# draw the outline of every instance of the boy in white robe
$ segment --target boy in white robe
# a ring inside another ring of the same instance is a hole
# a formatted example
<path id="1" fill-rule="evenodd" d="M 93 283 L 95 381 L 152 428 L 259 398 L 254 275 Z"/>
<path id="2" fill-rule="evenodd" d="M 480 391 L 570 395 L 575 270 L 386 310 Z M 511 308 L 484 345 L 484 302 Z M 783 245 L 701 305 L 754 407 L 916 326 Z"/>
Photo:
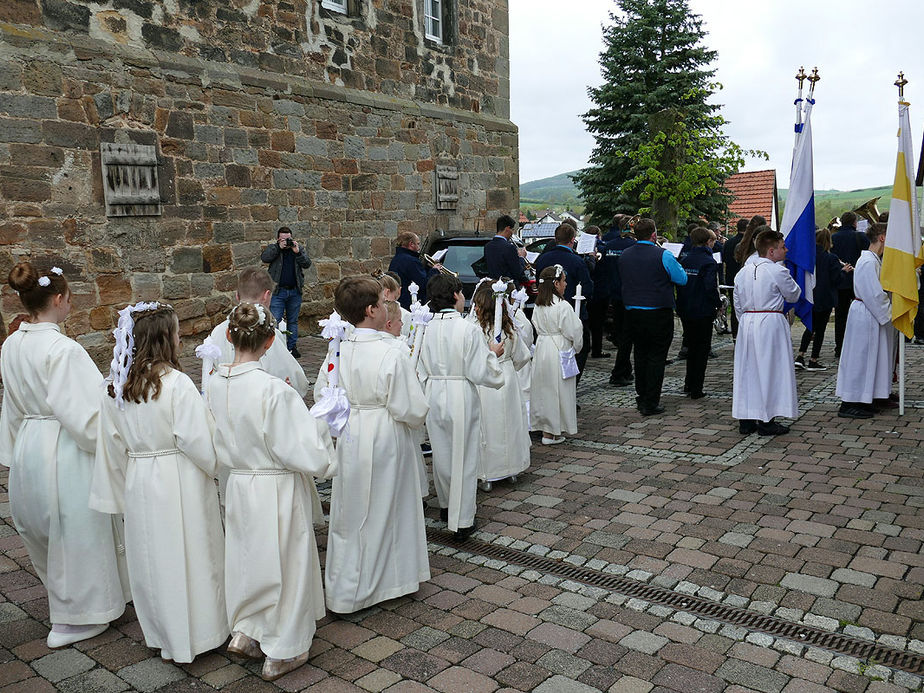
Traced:
<path id="1" fill-rule="evenodd" d="M 11 516 L 37 575 L 46 587 L 51 630 L 47 637 L 47 647 L 54 649 L 94 637 L 107 630 L 109 622 L 121 616 L 130 597 L 121 538 L 121 519 L 88 508 L 99 413 L 98 393 L 104 380 L 85 349 L 64 335 L 58 325 L 70 312 L 70 290 L 61 270 L 56 267 L 41 275 L 29 262 L 20 262 L 10 271 L 9 282 L 31 316 L 4 342 L 0 364 L 4 388 L 0 424 L 0 464 L 10 468 L 8 486 Z"/>
<path id="2" fill-rule="evenodd" d="M 370 277 L 353 277 L 342 280 L 335 291 L 335 309 L 356 328 L 340 345 L 339 385 L 345 390 L 351 409 L 347 426 L 337 443 L 338 473 L 333 479 L 325 572 L 326 599 L 329 610 L 338 613 L 351 613 L 418 590 L 420 583 L 429 579 L 430 574 L 420 490 L 417 429 L 427 415 L 427 403 L 404 347 L 381 331 L 386 320 L 381 284 Z M 324 363 L 315 387 L 316 399 L 327 382 L 327 367 Z"/>
<path id="3" fill-rule="evenodd" d="M 793 418 L 799 416 L 790 326 L 783 312 L 784 302 L 795 303 L 801 295 L 801 290 L 782 263 L 787 253 L 782 234 L 767 228 L 756 235 L 757 258 L 747 260 L 735 277 L 734 304 L 739 326 L 734 358 L 733 417 L 739 420 L 739 433 L 746 435 L 756 431 L 763 436 L 786 434 L 790 428 L 773 421 L 774 416 Z"/>
<path id="4" fill-rule="evenodd" d="M 465 300 L 459 280 L 452 276 L 439 274 L 428 281 L 427 294 L 430 308 L 434 314 L 421 339 L 418 373 L 430 406 L 426 422 L 433 452 L 432 462 L 435 485 L 442 518 L 459 538 L 469 536 L 475 529 L 476 496 L 481 437 L 480 431 L 481 421 L 480 402 L 476 386 L 499 388 L 505 381 L 497 358 L 504 353 L 503 343 L 488 346 L 479 328 L 461 315 Z"/>
<path id="5" fill-rule="evenodd" d="M 880 276 L 886 229 L 886 223 L 875 223 L 866 230 L 871 246 L 862 252 L 854 270 L 854 299 L 849 310 L 846 329 L 838 371 L 836 393 L 842 402 L 838 415 L 845 418 L 863 419 L 872 417 L 878 406 L 889 406 L 897 332 L 891 322 L 891 298 L 882 288 Z"/>
<path id="6" fill-rule="evenodd" d="M 235 347 L 235 362 L 221 365 L 210 381 L 207 399 L 216 421 L 215 448 L 221 463 L 231 469 L 226 502 L 225 582 L 228 619 L 233 633 L 227 651 L 256 659 L 266 654 L 262 675 L 265 680 L 274 680 L 306 663 L 317 622 L 326 614 L 317 547 L 311 523 L 313 501 L 307 475 L 329 478 L 335 472 L 335 454 L 327 425 L 311 416 L 301 397 L 290 387 L 261 369 L 260 359 L 276 340 L 275 321 L 267 308 L 244 302 L 233 309 L 229 319 L 231 339 Z"/>

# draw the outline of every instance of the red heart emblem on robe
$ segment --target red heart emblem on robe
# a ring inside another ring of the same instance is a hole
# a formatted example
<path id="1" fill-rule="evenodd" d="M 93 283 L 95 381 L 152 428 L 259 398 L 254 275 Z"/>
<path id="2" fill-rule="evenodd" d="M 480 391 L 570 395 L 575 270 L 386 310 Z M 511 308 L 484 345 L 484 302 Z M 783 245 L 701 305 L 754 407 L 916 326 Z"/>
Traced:
<path id="1" fill-rule="evenodd" d="M 334 370 L 334 364 L 329 362 L 327 371 L 330 372 L 333 370 Z"/>

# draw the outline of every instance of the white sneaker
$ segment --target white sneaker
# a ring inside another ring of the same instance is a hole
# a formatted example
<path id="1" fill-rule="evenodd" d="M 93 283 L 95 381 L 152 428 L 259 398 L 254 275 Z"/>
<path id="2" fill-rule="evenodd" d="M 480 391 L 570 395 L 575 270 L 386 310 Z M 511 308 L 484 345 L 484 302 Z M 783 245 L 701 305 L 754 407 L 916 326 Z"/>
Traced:
<path id="1" fill-rule="evenodd" d="M 109 623 L 105 624 L 80 626 L 66 625 L 66 630 L 58 631 L 50 631 L 46 640 L 46 644 L 49 649 L 58 649 L 81 641 L 90 639 L 104 633 L 109 627 Z"/>
<path id="2" fill-rule="evenodd" d="M 553 445 L 561 443 L 565 440 L 564 436 L 554 436 L 550 438 L 543 436 L 541 442 L 544 445 Z"/>

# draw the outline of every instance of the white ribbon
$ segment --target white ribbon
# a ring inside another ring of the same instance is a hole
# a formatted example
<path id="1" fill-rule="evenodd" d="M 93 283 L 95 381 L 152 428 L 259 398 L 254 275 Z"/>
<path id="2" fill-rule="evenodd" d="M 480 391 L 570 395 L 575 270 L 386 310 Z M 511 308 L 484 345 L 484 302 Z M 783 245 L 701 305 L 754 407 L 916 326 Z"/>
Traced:
<path id="1" fill-rule="evenodd" d="M 119 311 L 119 318 L 117 326 L 113 332 L 115 343 L 110 370 L 109 379 L 112 384 L 117 406 L 124 410 L 123 389 L 132 363 L 135 346 L 133 332 L 134 324 L 133 313 L 154 310 L 164 305 L 157 302 L 140 302 L 129 306 Z"/>
<path id="2" fill-rule="evenodd" d="M 427 324 L 432 320 L 433 314 L 427 305 L 421 305 L 418 303 L 416 308 L 411 314 L 410 320 L 414 328 L 412 333 L 411 354 L 412 364 L 415 368 L 419 360 L 420 349 L 419 348 L 421 340 Z"/>
<path id="3" fill-rule="evenodd" d="M 335 310 L 329 318 L 322 320 L 318 323 L 322 328 L 322 336 L 331 341 L 329 352 L 331 354 L 328 375 L 328 385 L 322 388 L 320 397 L 316 403 L 310 410 L 311 415 L 318 419 L 326 421 L 333 437 L 340 437 L 348 422 L 350 413 L 350 405 L 344 389 L 339 386 L 340 358 L 340 343 L 350 323 L 343 320 Z"/>
<path id="4" fill-rule="evenodd" d="M 497 343 L 502 342 L 502 325 L 503 307 L 507 286 L 505 282 L 499 280 L 490 286 L 494 294 L 495 301 L 494 322 L 494 338 Z"/>

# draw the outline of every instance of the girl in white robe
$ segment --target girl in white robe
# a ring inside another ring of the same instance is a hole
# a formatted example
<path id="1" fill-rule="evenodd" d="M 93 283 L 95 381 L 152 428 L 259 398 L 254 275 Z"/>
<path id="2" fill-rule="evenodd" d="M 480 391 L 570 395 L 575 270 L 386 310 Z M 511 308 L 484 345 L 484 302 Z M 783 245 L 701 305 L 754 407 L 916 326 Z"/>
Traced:
<path id="1" fill-rule="evenodd" d="M 222 645 L 229 633 L 224 596 L 224 540 L 214 477 L 217 463 L 212 441 L 213 419 L 199 391 L 190 378 L 178 369 L 179 328 L 175 312 L 167 305 L 151 303 L 127 307 L 120 315 L 111 385 L 103 394 L 90 507 L 105 513 L 125 513 L 125 547 L 134 606 L 148 647 L 160 649 L 162 659 L 190 663 L 197 655 Z M 131 358 L 129 336 L 134 338 L 135 356 Z"/>
<path id="2" fill-rule="evenodd" d="M 470 535 L 475 529 L 477 480 L 481 449 L 481 409 L 477 386 L 499 389 L 505 381 L 496 356 L 504 354 L 504 344 L 488 345 L 480 329 L 461 315 L 465 300 L 459 279 L 448 275 L 437 275 L 428 282 L 427 293 L 430 307 L 434 314 L 425 331 L 420 346 L 418 373 L 430 406 L 427 423 L 432 449 L 433 476 L 442 517 L 447 523 L 449 529 L 461 537 Z"/>
<path id="3" fill-rule="evenodd" d="M 266 653 L 262 678 L 272 681 L 306 662 L 318 619 L 326 615 L 316 540 L 311 525 L 313 502 L 307 475 L 329 478 L 334 472 L 334 449 L 327 426 L 310 415 L 304 402 L 292 388 L 263 370 L 261 356 L 278 338 L 271 313 L 264 307 L 242 302 L 232 312 L 228 323 L 237 358 L 233 364 L 222 364 L 209 383 L 208 400 L 216 422 L 214 441 L 219 460 L 231 470 L 226 497 L 225 584 L 228 619 L 233 633 L 228 651 L 256 658 Z"/>
<path id="4" fill-rule="evenodd" d="M 535 340 L 533 326 L 522 308 L 517 308 L 513 318 L 518 329 L 517 333 L 520 340 L 527 348 L 530 354 L 530 359 L 520 368 L 516 372 L 520 384 L 524 406 L 525 416 L 527 423 L 527 431 L 535 430 L 531 423 L 530 407 L 532 368 L 532 360 Z"/>
<path id="5" fill-rule="evenodd" d="M 47 590 L 51 629 L 46 642 L 53 649 L 102 634 L 110 622 L 122 614 L 129 596 L 121 545 L 121 519 L 91 510 L 87 505 L 93 469 L 99 411 L 98 401 L 94 399 L 103 384 L 102 376 L 84 348 L 61 333 L 58 325 L 70 312 L 70 292 L 65 279 L 56 267 L 43 276 L 29 263 L 23 261 L 10 270 L 9 282 L 32 317 L 4 342 L 0 364 L 4 386 L 0 425 L 0 463 L 10 468 L 8 489 L 12 518 L 37 573 Z"/>
<path id="6" fill-rule="evenodd" d="M 498 389 L 481 386 L 477 387 L 481 408 L 482 446 L 478 474 L 478 478 L 485 483 L 516 476 L 526 470 L 530 463 L 530 443 L 521 388 L 517 373 L 529 363 L 531 356 L 528 348 L 520 338 L 505 302 L 501 307 L 504 354 L 497 359 L 503 374 L 504 384 Z M 477 324 L 487 345 L 495 343 L 494 328 L 495 296 L 490 284 L 482 284 L 472 298 L 473 314 L 477 315 Z"/>
<path id="7" fill-rule="evenodd" d="M 348 425 L 337 441 L 337 475 L 333 478 L 325 571 L 326 602 L 330 611 L 348 614 L 418 590 L 420 583 L 429 579 L 430 573 L 420 491 L 419 445 L 416 430 L 425 420 L 427 404 L 404 345 L 384 335 L 385 314 L 381 285 L 370 277 L 354 277 L 342 280 L 335 293 L 336 311 L 356 328 L 340 346 L 339 384 L 345 391 L 351 407 Z M 327 383 L 327 368 L 322 366 L 315 391 L 316 400 Z"/>
<path id="8" fill-rule="evenodd" d="M 882 289 L 880 278 L 882 261 L 879 254 L 882 242 L 871 243 L 872 250 L 862 251 L 854 270 L 854 291 L 856 299 L 851 303 L 837 376 L 836 394 L 843 401 L 842 413 L 851 412 L 855 414 L 860 404 L 871 405 L 875 400 L 888 398 L 891 393 L 897 331 L 891 323 L 891 301 L 888 294 Z"/>
<path id="9" fill-rule="evenodd" d="M 583 326 L 573 307 L 562 298 L 567 284 L 566 274 L 560 266 L 555 265 L 544 269 L 540 275 L 539 293 L 533 313 L 532 320 L 537 336 L 532 365 L 532 375 L 530 393 L 530 421 L 532 428 L 543 432 L 542 443 L 547 445 L 560 443 L 564 440 L 563 433 L 572 435 L 577 432 L 576 377 L 563 378 L 561 353 L 573 348 L 575 354 L 581 351 L 583 344 Z"/>
<path id="10" fill-rule="evenodd" d="M 735 278 L 734 307 L 740 324 L 735 348 L 732 415 L 739 420 L 739 430 L 743 435 L 756 431 L 763 435 L 773 435 L 787 432 L 788 428 L 772 421 L 776 415 L 795 419 L 798 415 L 798 401 L 792 353 L 791 327 L 783 313 L 784 302 L 795 303 L 802 292 L 782 262 L 787 251 L 779 233 L 766 229 L 757 235 L 758 248 L 764 249 L 761 255 L 748 258 Z"/>

